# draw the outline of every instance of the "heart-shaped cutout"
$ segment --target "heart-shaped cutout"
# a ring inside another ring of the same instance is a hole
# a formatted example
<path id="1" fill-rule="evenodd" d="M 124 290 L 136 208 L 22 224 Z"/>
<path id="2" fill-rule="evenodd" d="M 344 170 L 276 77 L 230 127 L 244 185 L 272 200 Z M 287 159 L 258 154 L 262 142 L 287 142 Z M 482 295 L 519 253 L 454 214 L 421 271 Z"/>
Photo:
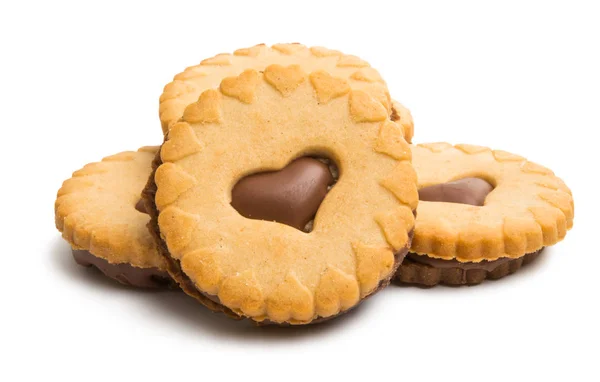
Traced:
<path id="1" fill-rule="evenodd" d="M 231 205 L 243 216 L 250 219 L 273 221 L 288 225 L 300 230 L 309 231 L 306 227 L 314 218 L 318 209 L 326 195 L 330 186 L 334 183 L 334 177 L 327 164 L 317 159 L 306 157 L 302 157 L 292 162 L 282 169 L 277 171 L 263 172 L 243 177 L 233 188 Z"/>
<path id="2" fill-rule="evenodd" d="M 483 206 L 487 195 L 495 188 L 484 179 L 470 177 L 451 182 L 425 187 L 419 190 L 419 200 L 423 201 L 440 202 L 457 203 L 478 206 Z"/>

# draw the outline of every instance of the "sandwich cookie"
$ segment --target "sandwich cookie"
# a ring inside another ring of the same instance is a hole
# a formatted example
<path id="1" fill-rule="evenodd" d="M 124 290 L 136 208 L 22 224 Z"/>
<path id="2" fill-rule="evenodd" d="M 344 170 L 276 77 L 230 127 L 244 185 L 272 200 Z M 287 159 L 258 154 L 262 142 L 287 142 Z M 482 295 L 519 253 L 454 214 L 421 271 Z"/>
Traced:
<path id="1" fill-rule="evenodd" d="M 55 205 L 55 222 L 64 239 L 71 245 L 74 259 L 78 264 L 88 267 L 95 267 L 108 277 L 126 285 L 150 288 L 171 286 L 172 282 L 166 271 L 166 262 L 158 253 L 155 243 L 146 226 L 150 219 L 140 200 L 140 192 L 143 188 L 151 171 L 151 164 L 159 147 L 143 147 L 136 151 L 124 152 L 104 158 L 101 162 L 88 164 L 74 173 L 72 177 L 64 182 L 58 193 Z"/>
<path id="2" fill-rule="evenodd" d="M 573 224 L 574 210 L 573 198 L 569 189 L 551 170 L 508 152 L 474 145 L 451 145 L 447 143 L 432 143 L 412 146 L 413 164 L 419 179 L 419 201 L 414 237 L 410 252 L 396 274 L 395 282 L 432 286 L 437 284 L 458 285 L 471 285 L 480 283 L 486 279 L 497 279 L 514 272 L 537 257 L 544 247 L 552 245 L 562 240 Z"/>
<path id="3" fill-rule="evenodd" d="M 185 108 L 182 120 L 172 126 L 153 167 L 157 170 L 150 178 L 144 193 L 152 219 L 150 227 L 168 264 L 169 273 L 186 292 L 213 310 L 225 312 L 234 317 L 246 317 L 260 323 L 306 324 L 334 317 L 351 309 L 364 299 L 387 286 L 410 246 L 418 197 L 415 173 L 411 165 L 411 150 L 404 138 L 404 129 L 389 118 L 392 112 L 385 85 L 353 87 L 354 83 L 369 84 L 365 81 L 352 81 L 333 72 L 293 63 L 289 65 L 268 65 L 262 71 L 247 69 L 237 76 L 225 78 L 215 89 L 204 91 L 195 102 Z M 357 71 L 356 59 L 345 57 L 343 62 L 353 63 L 352 70 Z M 306 54 L 313 51 L 298 45 Z"/>

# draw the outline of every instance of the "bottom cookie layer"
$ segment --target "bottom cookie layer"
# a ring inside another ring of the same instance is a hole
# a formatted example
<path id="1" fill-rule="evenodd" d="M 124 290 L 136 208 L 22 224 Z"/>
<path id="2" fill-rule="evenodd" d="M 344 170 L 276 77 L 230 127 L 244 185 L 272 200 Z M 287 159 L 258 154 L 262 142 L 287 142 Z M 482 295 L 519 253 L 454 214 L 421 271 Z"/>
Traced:
<path id="1" fill-rule="evenodd" d="M 452 260 L 442 260 L 430 258 L 426 259 L 429 264 L 425 264 L 422 259 L 421 261 L 415 261 L 415 256 L 426 257 L 410 253 L 398 270 L 394 278 L 394 283 L 399 284 L 415 284 L 429 287 L 441 284 L 456 286 L 463 285 L 475 285 L 480 283 L 487 279 L 498 279 L 513 273 L 524 265 L 529 263 L 536 259 L 543 250 L 543 248 L 535 252 L 527 254 L 519 258 L 513 259 L 501 259 L 489 262 L 478 267 L 476 263 L 464 263 L 462 264 Z"/>
<path id="2" fill-rule="evenodd" d="M 94 267 L 108 277 L 125 285 L 146 288 L 163 288 L 173 286 L 173 280 L 169 277 L 168 273 L 157 268 L 138 268 L 126 263 L 112 264 L 106 260 L 98 257 L 85 250 L 78 250 L 72 249 L 73 257 L 76 263 L 82 266 L 89 267 Z"/>

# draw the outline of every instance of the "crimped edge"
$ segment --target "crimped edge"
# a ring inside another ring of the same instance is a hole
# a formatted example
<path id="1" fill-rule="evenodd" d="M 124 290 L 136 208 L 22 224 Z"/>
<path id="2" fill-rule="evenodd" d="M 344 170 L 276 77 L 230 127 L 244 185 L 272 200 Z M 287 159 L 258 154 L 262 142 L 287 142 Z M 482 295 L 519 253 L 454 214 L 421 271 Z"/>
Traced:
<path id="1" fill-rule="evenodd" d="M 144 201 L 145 207 L 150 216 L 150 220 L 147 226 L 151 235 L 154 239 L 160 255 L 166 260 L 167 266 L 167 271 L 173 280 L 177 282 L 179 286 L 184 292 L 197 300 L 203 305 L 215 312 L 221 312 L 233 319 L 240 319 L 242 318 L 230 309 L 222 305 L 217 303 L 203 294 L 195 287 L 193 282 L 182 271 L 178 261 L 170 256 L 166 243 L 161 236 L 158 224 L 158 218 L 159 212 L 155 202 L 157 187 L 155 180 L 156 171 L 162 163 L 160 151 L 159 149 L 152 163 L 152 170 L 145 187 L 142 191 L 142 197 Z"/>

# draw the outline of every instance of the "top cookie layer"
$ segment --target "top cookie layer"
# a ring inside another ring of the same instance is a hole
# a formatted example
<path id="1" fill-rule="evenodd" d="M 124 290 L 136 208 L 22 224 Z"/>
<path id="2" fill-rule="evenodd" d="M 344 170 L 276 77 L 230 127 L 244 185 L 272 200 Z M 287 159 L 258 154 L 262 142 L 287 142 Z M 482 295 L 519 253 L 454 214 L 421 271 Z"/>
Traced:
<path id="1" fill-rule="evenodd" d="M 149 215 L 139 212 L 135 207 L 151 169 L 151 163 L 159 147 L 142 147 L 137 152 L 129 151 L 110 156 L 97 163 L 92 163 L 73 173 L 73 177 L 64 182 L 58 193 L 55 205 L 55 218 L 56 226 L 66 240 L 76 249 L 83 249 L 111 263 L 127 263 L 140 268 L 157 268 L 164 271 L 167 265 L 156 249 L 154 241 L 146 226 L 149 221 Z"/>
<path id="2" fill-rule="evenodd" d="M 155 177 L 157 188 L 155 200 L 159 212 L 158 225 L 172 257 L 180 261 L 183 272 L 205 293 L 218 296 L 221 303 L 240 314 L 260 321 L 266 318 L 275 322 L 308 323 L 318 316 L 328 317 L 350 308 L 375 290 L 381 281 L 389 278 L 394 266 L 394 253 L 409 244 L 408 233 L 414 225 L 413 211 L 418 201 L 415 174 L 410 164 L 411 152 L 400 127 L 389 119 L 390 109 L 385 86 L 353 88 L 351 82 L 322 70 L 307 72 L 297 65 L 270 65 L 261 72 L 248 69 L 238 76 L 223 79 L 218 90 L 207 90 L 183 112 L 183 122 L 173 125 L 161 150 L 162 165 L 158 168 Z M 336 161 L 341 177 L 324 199 L 314 220 L 313 230 L 308 234 L 284 224 L 244 218 L 230 205 L 232 188 L 238 180 L 253 173 L 280 169 L 302 155 L 326 157 Z"/>
<path id="3" fill-rule="evenodd" d="M 573 224 L 574 208 L 570 190 L 551 170 L 529 161 L 522 157 L 503 151 L 465 144 L 453 146 L 447 143 L 431 143 L 412 146 L 413 164 L 419 178 L 419 188 L 445 183 L 469 177 L 482 178 L 495 187 L 481 207 L 464 204 L 421 201 L 418 206 L 417 219 L 411 251 L 442 259 L 455 259 L 466 262 L 477 262 L 481 260 L 495 260 L 501 257 L 517 258 L 562 240 Z"/>
<path id="4" fill-rule="evenodd" d="M 389 110 L 390 100 L 384 82 L 378 72 L 365 61 L 355 56 L 345 55 L 338 51 L 319 47 L 313 47 L 309 48 L 300 44 L 277 44 L 270 47 L 262 44 L 248 48 L 236 50 L 233 54 L 220 54 L 214 57 L 204 60 L 198 65 L 190 67 L 183 72 L 175 76 L 173 82 L 166 85 L 160 99 L 160 118 L 164 134 L 168 131 L 170 125 L 178 121 L 182 117 L 184 109 L 190 104 L 196 101 L 202 92 L 209 89 L 217 88 L 225 77 L 236 76 L 247 69 L 254 69 L 260 71 L 272 64 L 278 64 L 283 66 L 298 65 L 307 73 L 322 69 L 334 76 L 341 78 L 349 82 L 353 89 L 365 89 L 378 96 Z M 407 131 L 408 142 L 412 137 L 412 118 L 406 109 L 398 103 L 394 107 L 399 108 L 400 126 Z"/>

